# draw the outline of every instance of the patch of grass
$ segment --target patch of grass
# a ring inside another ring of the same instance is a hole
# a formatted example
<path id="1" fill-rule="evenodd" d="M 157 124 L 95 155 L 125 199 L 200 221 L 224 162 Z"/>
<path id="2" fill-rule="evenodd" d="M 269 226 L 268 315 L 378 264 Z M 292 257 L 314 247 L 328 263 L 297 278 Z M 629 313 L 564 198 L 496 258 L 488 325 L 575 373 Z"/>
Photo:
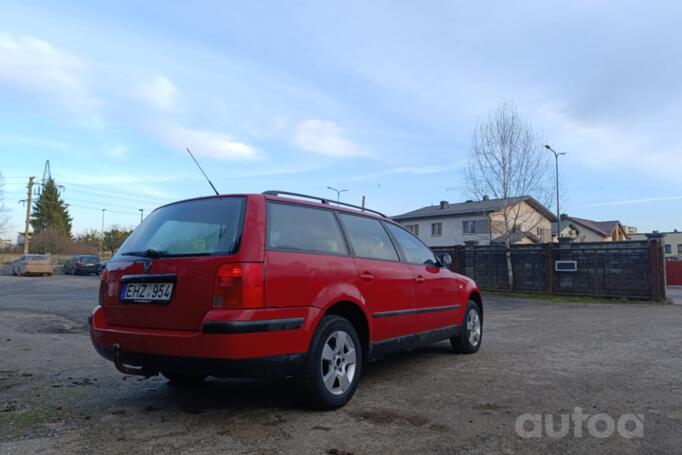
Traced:
<path id="1" fill-rule="evenodd" d="M 0 440 L 11 440 L 18 437 L 24 437 L 28 435 L 41 434 L 46 431 L 45 425 L 70 418 L 72 413 L 67 408 L 72 394 L 62 389 L 57 393 L 47 384 L 33 389 L 33 394 L 38 393 L 30 397 L 18 397 L 16 410 L 0 413 L 0 426 L 4 431 L 0 436 Z"/>
<path id="2" fill-rule="evenodd" d="M 666 304 L 670 302 L 659 301 L 631 299 L 600 297 L 560 295 L 515 291 L 483 291 L 485 294 L 519 298 L 524 298 L 547 301 L 561 303 L 575 303 L 616 304 Z"/>
<path id="3" fill-rule="evenodd" d="M 18 435 L 22 436 L 28 433 L 32 433 L 41 428 L 46 424 L 51 423 L 59 418 L 53 410 L 46 407 L 32 407 L 24 411 L 9 412 L 0 414 L 0 427 L 6 429 L 6 434 L 3 435 L 3 438 L 12 438 Z"/>

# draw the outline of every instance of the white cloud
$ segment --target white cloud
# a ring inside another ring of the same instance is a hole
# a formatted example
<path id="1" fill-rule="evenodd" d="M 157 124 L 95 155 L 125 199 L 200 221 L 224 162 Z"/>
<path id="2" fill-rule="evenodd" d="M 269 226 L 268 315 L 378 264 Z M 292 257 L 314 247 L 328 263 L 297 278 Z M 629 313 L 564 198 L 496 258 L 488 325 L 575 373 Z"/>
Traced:
<path id="1" fill-rule="evenodd" d="M 390 169 L 380 172 L 366 174 L 353 177 L 350 178 L 351 181 L 358 181 L 371 179 L 394 174 L 403 174 L 424 175 L 445 172 L 459 168 L 463 165 L 463 162 L 459 163 L 444 165 L 411 166 L 403 166 Z"/>
<path id="2" fill-rule="evenodd" d="M 244 143 L 236 141 L 228 135 L 218 132 L 203 130 L 186 128 L 179 125 L 168 125 L 158 130 L 159 139 L 163 141 L 169 146 L 183 151 L 188 146 L 194 155 L 201 156 L 213 159 L 241 161 L 242 160 L 259 160 L 263 156 L 253 147 Z"/>
<path id="3" fill-rule="evenodd" d="M 176 109 L 179 96 L 179 92 L 175 85 L 168 79 L 162 76 L 158 76 L 153 80 L 140 84 L 137 91 L 137 95 L 144 100 L 151 106 L 156 109 L 163 111 L 170 111 Z"/>
<path id="4" fill-rule="evenodd" d="M 344 137 L 344 131 L 335 122 L 316 119 L 308 119 L 299 124 L 295 133 L 294 141 L 297 146 L 306 151 L 317 154 L 334 157 L 357 157 L 368 156 L 368 153 L 358 145 L 350 141 Z"/>
<path id="5" fill-rule="evenodd" d="M 648 203 L 657 202 L 662 202 L 682 200 L 682 196 L 664 196 L 658 197 L 645 198 L 626 200 L 607 202 L 590 204 L 585 205 L 584 207 L 605 207 L 610 206 L 631 205 Z"/>
<path id="6" fill-rule="evenodd" d="M 70 145 L 64 142 L 45 138 L 11 134 L 0 133 L 0 143 L 5 143 L 23 145 L 45 148 L 62 149 L 66 149 L 70 147 Z"/>
<path id="7" fill-rule="evenodd" d="M 89 110 L 100 104 L 99 100 L 92 95 L 85 81 L 86 64 L 73 54 L 58 48 L 47 42 L 30 36 L 17 37 L 4 33 L 0 33 L 0 84 L 26 91 L 33 94 L 44 96 L 73 111 L 80 111 Z"/>
<path id="8" fill-rule="evenodd" d="M 126 146 L 119 144 L 112 147 L 105 149 L 105 153 L 112 158 L 121 159 L 126 157 L 128 150 Z"/>
<path id="9" fill-rule="evenodd" d="M 566 159 L 587 167 L 599 170 L 617 172 L 624 170 L 631 171 L 635 169 L 666 179 L 677 179 L 676 175 L 660 164 L 675 162 L 682 152 L 682 146 L 677 137 L 667 137 L 663 134 L 652 138 L 651 133 L 657 126 L 646 120 L 642 120 L 635 125 L 617 124 L 615 117 L 611 123 L 586 120 L 572 113 L 565 105 L 544 105 L 539 108 L 540 114 L 553 131 L 552 143 L 560 150 L 568 153 Z"/>

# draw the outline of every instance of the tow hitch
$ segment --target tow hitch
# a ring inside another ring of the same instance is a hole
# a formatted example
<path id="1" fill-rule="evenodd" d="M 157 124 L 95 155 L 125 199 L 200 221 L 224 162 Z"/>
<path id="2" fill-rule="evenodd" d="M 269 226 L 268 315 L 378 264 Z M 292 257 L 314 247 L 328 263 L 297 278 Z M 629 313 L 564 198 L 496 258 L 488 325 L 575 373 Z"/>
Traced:
<path id="1" fill-rule="evenodd" d="M 116 343 L 112 345 L 113 355 L 113 359 L 115 367 L 122 373 L 130 375 L 134 375 L 143 376 L 146 378 L 157 375 L 159 371 L 152 371 L 147 369 L 143 367 L 137 368 L 124 365 L 121 359 L 121 349 L 120 344 Z"/>

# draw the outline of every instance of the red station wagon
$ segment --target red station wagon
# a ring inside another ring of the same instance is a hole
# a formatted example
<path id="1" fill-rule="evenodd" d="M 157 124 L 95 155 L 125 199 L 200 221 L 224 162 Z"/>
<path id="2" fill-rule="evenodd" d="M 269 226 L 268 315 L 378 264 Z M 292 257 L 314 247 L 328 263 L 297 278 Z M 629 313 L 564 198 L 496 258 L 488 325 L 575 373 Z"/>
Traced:
<path id="1" fill-rule="evenodd" d="M 389 353 L 449 339 L 455 352 L 475 353 L 481 345 L 483 309 L 480 292 L 473 280 L 448 270 L 449 256 L 436 257 L 417 237 L 385 216 L 372 210 L 293 193 L 271 191 L 261 194 L 225 195 L 193 199 L 165 205 L 152 212 L 124 243 L 102 273 L 98 304 L 90 318 L 90 333 L 95 349 L 124 373 L 150 376 L 161 373 L 173 384 L 196 384 L 208 377 L 262 376 L 297 377 L 309 405 L 319 409 L 336 409 L 349 401 L 358 384 L 363 364 Z"/>

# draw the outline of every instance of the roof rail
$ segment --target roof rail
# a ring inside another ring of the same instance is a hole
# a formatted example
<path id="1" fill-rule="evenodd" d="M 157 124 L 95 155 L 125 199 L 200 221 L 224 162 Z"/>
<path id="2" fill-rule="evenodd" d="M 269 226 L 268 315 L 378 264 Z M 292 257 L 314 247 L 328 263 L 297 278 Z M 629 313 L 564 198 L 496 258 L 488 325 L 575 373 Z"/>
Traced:
<path id="1" fill-rule="evenodd" d="M 281 195 L 288 196 L 292 196 L 309 199 L 315 200 L 320 202 L 324 204 L 336 204 L 342 206 L 353 208 L 362 211 L 370 212 L 378 215 L 384 218 L 388 218 L 386 215 L 378 211 L 347 203 L 343 202 L 339 202 L 330 200 L 326 198 L 296 193 L 284 191 L 274 190 L 263 191 L 262 195 L 276 196 L 277 197 Z"/>

